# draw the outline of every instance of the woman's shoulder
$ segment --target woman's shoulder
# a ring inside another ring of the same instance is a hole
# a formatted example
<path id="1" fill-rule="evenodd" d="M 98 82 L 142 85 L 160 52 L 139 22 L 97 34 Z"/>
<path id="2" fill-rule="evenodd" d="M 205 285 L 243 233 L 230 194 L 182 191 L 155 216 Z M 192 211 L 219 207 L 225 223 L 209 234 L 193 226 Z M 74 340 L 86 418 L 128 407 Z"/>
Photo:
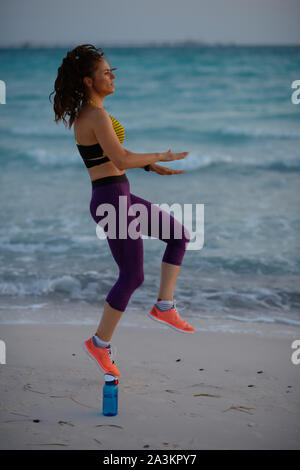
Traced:
<path id="1" fill-rule="evenodd" d="M 95 118 L 98 122 L 99 120 L 104 119 L 108 117 L 112 117 L 110 115 L 105 108 L 87 107 L 85 108 L 81 108 L 77 114 L 74 120 L 74 124 L 76 123 L 77 125 L 84 122 L 86 123 L 89 122 L 95 122 Z"/>

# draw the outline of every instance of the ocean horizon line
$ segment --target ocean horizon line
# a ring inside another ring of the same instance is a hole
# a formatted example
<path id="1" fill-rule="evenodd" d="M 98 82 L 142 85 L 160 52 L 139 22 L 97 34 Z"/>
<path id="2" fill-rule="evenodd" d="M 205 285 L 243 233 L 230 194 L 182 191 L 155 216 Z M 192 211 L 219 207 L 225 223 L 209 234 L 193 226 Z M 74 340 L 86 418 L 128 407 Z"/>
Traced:
<path id="1" fill-rule="evenodd" d="M 253 44 L 249 43 L 241 44 L 234 42 L 208 42 L 199 40 L 180 40 L 176 41 L 168 40 L 163 41 L 132 42 L 108 42 L 96 43 L 96 47 L 125 48 L 163 47 L 209 47 L 213 48 L 217 47 L 228 48 L 234 47 L 239 48 L 275 48 L 279 47 L 286 48 L 294 48 L 300 47 L 300 43 L 291 43 L 284 44 L 280 43 L 268 44 L 263 43 Z M 16 44 L 0 45 L 0 50 L 11 49 L 63 49 L 78 46 L 78 42 L 66 43 L 50 44 L 36 43 L 32 41 L 25 41 Z"/>

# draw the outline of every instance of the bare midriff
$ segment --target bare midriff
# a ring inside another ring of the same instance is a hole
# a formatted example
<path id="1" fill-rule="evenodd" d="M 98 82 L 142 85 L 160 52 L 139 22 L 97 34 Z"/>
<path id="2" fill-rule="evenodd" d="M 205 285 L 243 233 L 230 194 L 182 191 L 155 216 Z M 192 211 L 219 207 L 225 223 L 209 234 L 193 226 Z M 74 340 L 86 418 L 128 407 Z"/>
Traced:
<path id="1" fill-rule="evenodd" d="M 125 170 L 120 170 L 111 162 L 106 162 L 96 167 L 88 168 L 89 176 L 90 174 L 91 181 L 94 181 L 100 178 L 107 177 L 107 176 L 120 175 L 125 173 Z"/>

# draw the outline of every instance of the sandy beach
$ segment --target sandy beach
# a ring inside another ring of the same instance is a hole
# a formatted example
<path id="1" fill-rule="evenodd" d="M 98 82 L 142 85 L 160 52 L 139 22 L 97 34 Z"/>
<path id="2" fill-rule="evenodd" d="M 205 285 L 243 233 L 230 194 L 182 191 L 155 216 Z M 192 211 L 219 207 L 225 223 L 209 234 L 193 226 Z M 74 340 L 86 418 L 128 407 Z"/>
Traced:
<path id="1" fill-rule="evenodd" d="M 39 325 L 35 324 L 1 325 L 1 339 L 6 343 L 6 364 L 0 365 L 1 383 L 1 418 L 0 449 L 241 449 L 300 449 L 300 365 L 294 365 L 291 360 L 293 340 L 300 338 L 299 328 L 289 326 L 258 324 L 245 325 L 240 322 L 231 322 L 232 328 L 225 331 L 214 331 L 217 325 L 209 320 L 193 319 L 195 334 L 181 334 L 164 326 L 158 325 L 145 315 L 131 311 L 123 315 L 114 334 L 112 343 L 117 349 L 116 361 L 121 374 L 119 381 L 119 414 L 114 417 L 102 416 L 102 389 L 104 378 L 95 364 L 82 350 L 81 343 L 96 331 L 92 325 Z"/>

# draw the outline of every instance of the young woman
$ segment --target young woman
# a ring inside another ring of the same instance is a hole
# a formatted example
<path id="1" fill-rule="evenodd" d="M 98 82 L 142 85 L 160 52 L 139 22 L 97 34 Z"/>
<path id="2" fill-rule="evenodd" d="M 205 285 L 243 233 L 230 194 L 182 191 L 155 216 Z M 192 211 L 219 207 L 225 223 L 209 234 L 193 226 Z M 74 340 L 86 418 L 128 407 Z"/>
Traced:
<path id="1" fill-rule="evenodd" d="M 59 68 L 53 91 L 48 98 L 55 92 L 54 103 L 55 122 L 63 121 L 67 125 L 65 117 L 69 116 L 69 129 L 74 123 L 74 133 L 78 150 L 83 159 L 91 178 L 92 194 L 90 205 L 90 213 L 97 224 L 101 225 L 104 215 L 97 215 L 99 205 L 107 203 L 113 205 L 116 211 L 116 237 L 106 236 L 110 249 L 119 269 L 119 277 L 106 296 L 102 318 L 94 336 L 84 342 L 84 348 L 92 358 L 96 360 L 102 371 L 119 377 L 120 373 L 112 360 L 110 340 L 121 316 L 125 310 L 132 294 L 144 282 L 143 259 L 143 242 L 141 236 L 135 238 L 130 236 L 128 227 L 136 216 L 127 215 L 127 230 L 126 237 L 118 237 L 119 229 L 119 196 L 125 196 L 127 213 L 130 206 L 136 203 L 143 204 L 146 209 L 148 221 L 148 229 L 140 233 L 158 238 L 167 244 L 162 261 L 160 287 L 157 301 L 148 315 L 152 318 L 185 333 L 195 332 L 194 328 L 179 317 L 174 298 L 175 284 L 190 236 L 188 230 L 172 216 L 155 205 L 131 193 L 125 169 L 140 168 L 163 175 L 179 174 L 184 172 L 167 168 L 157 164 L 158 161 L 172 161 L 185 158 L 189 152 L 177 153 L 170 152 L 139 154 L 130 152 L 121 145 L 126 135 L 123 126 L 104 109 L 103 99 L 114 92 L 114 75 L 103 53 L 90 44 L 83 44 L 68 52 Z M 151 209 L 159 222 L 159 233 L 154 234 L 151 230 Z M 162 235 L 162 217 L 169 222 L 170 233 L 167 239 Z M 182 238 L 178 238 L 178 229 Z"/>

